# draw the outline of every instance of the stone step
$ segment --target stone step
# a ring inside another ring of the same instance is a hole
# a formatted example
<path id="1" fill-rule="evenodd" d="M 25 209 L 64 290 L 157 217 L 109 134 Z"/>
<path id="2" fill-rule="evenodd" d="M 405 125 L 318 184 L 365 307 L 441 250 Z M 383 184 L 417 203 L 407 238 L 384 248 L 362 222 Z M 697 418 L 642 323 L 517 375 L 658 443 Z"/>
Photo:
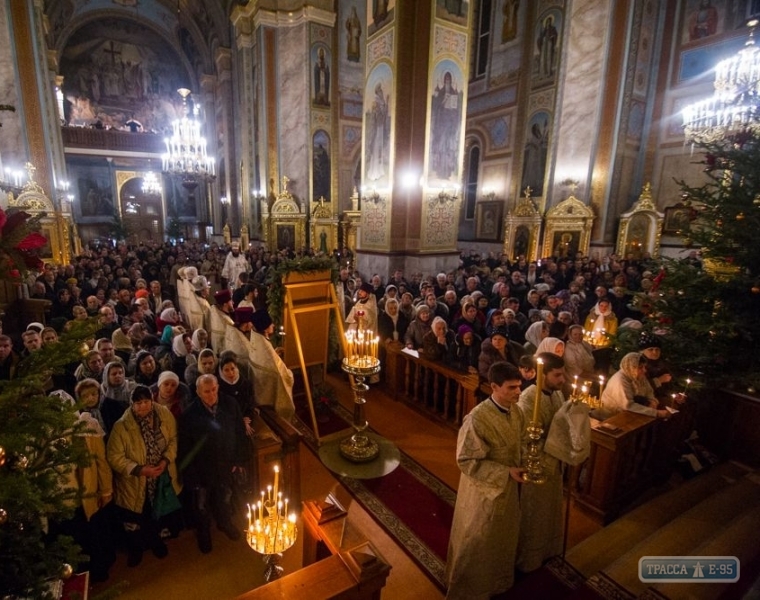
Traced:
<path id="1" fill-rule="evenodd" d="M 694 549 L 706 544 L 714 537 L 718 536 L 737 519 L 760 506 L 760 484 L 755 477 L 743 477 L 735 483 L 725 485 L 719 490 L 703 499 L 696 505 L 682 513 L 631 548 L 603 570 L 606 575 L 623 587 L 637 595 L 645 592 L 648 586 L 638 579 L 638 561 L 643 556 L 669 556 L 694 555 Z"/>
<path id="2" fill-rule="evenodd" d="M 645 504 L 631 511 L 569 550 L 566 555 L 566 560 L 587 578 L 602 570 L 613 561 L 634 546 L 715 492 L 735 483 L 750 472 L 749 467 L 730 461 L 715 466 L 711 470 L 664 493 Z"/>
<path id="3" fill-rule="evenodd" d="M 694 556 L 736 556 L 740 562 L 740 581 L 735 583 L 679 583 L 659 584 L 651 587 L 656 591 L 669 599 L 686 598 L 697 600 L 726 600 L 730 598 L 740 598 L 752 587 L 752 583 L 758 575 L 758 562 L 760 562 L 760 546 L 757 542 L 756 532 L 760 531 L 760 502 L 733 521 L 729 526 L 714 537 L 687 554 Z"/>

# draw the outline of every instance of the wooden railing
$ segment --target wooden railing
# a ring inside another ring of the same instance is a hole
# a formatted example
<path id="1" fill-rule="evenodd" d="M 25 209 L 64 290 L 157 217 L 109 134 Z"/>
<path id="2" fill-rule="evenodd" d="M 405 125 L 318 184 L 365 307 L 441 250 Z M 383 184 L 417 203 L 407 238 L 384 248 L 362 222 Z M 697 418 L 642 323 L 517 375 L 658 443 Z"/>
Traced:
<path id="1" fill-rule="evenodd" d="M 441 421 L 456 428 L 460 426 L 464 416 L 484 397 L 479 393 L 480 381 L 478 375 L 459 371 L 421 357 L 417 357 L 403 351 L 403 346 L 397 342 L 392 342 L 386 345 L 386 354 L 383 366 L 384 384 L 389 395 L 421 411 L 437 421 Z"/>
<path id="2" fill-rule="evenodd" d="M 681 421 L 685 416 L 677 415 L 665 422 L 637 413 L 624 411 L 602 422 L 591 418 L 591 446 L 589 458 L 578 471 L 579 475 L 575 492 L 576 502 L 588 510 L 594 518 L 605 524 L 615 519 L 629 505 L 655 482 L 666 479 L 674 464 L 674 454 L 677 444 L 672 433 L 682 430 Z"/>
<path id="3" fill-rule="evenodd" d="M 674 453 L 688 426 L 688 411 L 683 410 L 665 422 L 636 413 L 625 411 L 603 422 L 591 419 L 591 447 L 589 459 L 575 471 L 574 481 L 570 482 L 577 503 L 588 510 L 595 519 L 605 524 L 614 519 L 629 505 L 655 482 L 666 478 L 674 466 Z M 463 418 L 478 402 L 487 397 L 489 390 L 479 380 L 478 375 L 460 372 L 434 362 L 404 352 L 401 344 L 393 343 L 386 346 L 386 355 L 383 366 L 384 384 L 388 394 L 426 414 L 432 419 L 458 428 Z"/>
<path id="4" fill-rule="evenodd" d="M 151 133 L 135 133 L 122 131 L 77 127 L 61 127 L 63 145 L 68 148 L 87 148 L 141 153 L 160 154 L 165 152 L 164 136 Z"/>

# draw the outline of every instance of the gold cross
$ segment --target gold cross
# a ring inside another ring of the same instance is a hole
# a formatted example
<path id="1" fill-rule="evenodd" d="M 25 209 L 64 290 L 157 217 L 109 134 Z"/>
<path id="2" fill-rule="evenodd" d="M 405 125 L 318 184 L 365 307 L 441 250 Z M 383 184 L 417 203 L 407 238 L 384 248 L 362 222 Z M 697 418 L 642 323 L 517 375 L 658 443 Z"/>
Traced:
<path id="1" fill-rule="evenodd" d="M 525 199 L 529 200 L 531 199 L 532 189 L 529 185 L 528 187 L 526 187 L 524 191 L 524 195 Z"/>

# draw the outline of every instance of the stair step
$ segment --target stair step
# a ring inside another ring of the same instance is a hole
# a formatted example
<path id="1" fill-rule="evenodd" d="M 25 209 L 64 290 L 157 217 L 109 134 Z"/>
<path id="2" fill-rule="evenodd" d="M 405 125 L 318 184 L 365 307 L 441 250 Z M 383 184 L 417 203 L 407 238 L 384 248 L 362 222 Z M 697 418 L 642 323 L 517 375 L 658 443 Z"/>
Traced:
<path id="1" fill-rule="evenodd" d="M 757 575 L 757 565 L 760 558 L 760 546 L 753 532 L 760 531 L 760 502 L 754 507 L 744 513 L 719 534 L 687 554 L 694 556 L 736 556 L 740 562 L 740 581 L 736 583 L 681 583 L 659 584 L 651 587 L 667 598 L 687 598 L 697 600 L 712 600 L 732 598 L 740 598 L 743 592 L 752 586 L 751 582 Z"/>
<path id="2" fill-rule="evenodd" d="M 760 484 L 746 477 L 733 484 L 725 485 L 722 489 L 709 496 L 634 546 L 611 564 L 603 569 L 605 574 L 628 590 L 641 595 L 648 587 L 638 579 L 638 561 L 643 556 L 669 556 L 694 555 L 694 549 L 706 543 L 744 513 L 760 506 Z"/>
<path id="3" fill-rule="evenodd" d="M 739 480 L 747 475 L 748 468 L 735 462 L 727 462 L 716 466 L 709 471 L 665 493 L 626 514 L 568 551 L 565 559 L 587 578 L 604 569 L 613 560 L 692 507 L 720 489 Z"/>

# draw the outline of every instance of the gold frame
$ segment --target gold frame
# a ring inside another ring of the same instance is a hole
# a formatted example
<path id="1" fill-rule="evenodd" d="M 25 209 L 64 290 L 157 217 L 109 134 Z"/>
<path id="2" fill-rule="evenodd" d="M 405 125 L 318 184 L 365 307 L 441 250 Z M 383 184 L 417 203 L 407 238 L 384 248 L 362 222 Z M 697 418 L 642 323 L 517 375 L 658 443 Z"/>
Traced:
<path id="1" fill-rule="evenodd" d="M 503 253 L 509 256 L 511 260 L 516 260 L 518 256 L 514 246 L 519 228 L 527 226 L 529 234 L 528 247 L 525 254 L 526 259 L 530 262 L 538 259 L 538 250 L 541 228 L 543 220 L 531 198 L 526 196 L 520 199 L 514 211 L 508 212 L 504 220 L 504 236 Z"/>
<path id="2" fill-rule="evenodd" d="M 637 253 L 628 248 L 630 244 L 638 243 L 638 253 L 649 252 L 652 257 L 659 254 L 660 243 L 663 230 L 664 214 L 657 211 L 651 194 L 651 184 L 647 181 L 639 198 L 630 211 L 622 214 L 619 227 L 616 252 L 618 256 L 625 257 L 629 252 Z M 639 237 L 638 232 L 632 231 L 631 225 L 643 218 L 648 223 L 642 240 L 634 239 Z M 638 259 L 641 255 L 633 257 Z"/>
<path id="3" fill-rule="evenodd" d="M 576 252 L 581 252 L 586 256 L 589 251 L 591 234 L 594 218 L 593 210 L 573 195 L 566 199 L 546 212 L 546 221 L 543 244 L 542 257 L 552 256 L 554 248 L 554 239 L 557 234 L 563 234 L 578 235 L 578 245 Z"/>
<path id="4" fill-rule="evenodd" d="M 502 219 L 501 217 L 503 209 L 503 202 L 499 200 L 480 201 L 476 203 L 476 219 L 475 236 L 477 240 L 486 241 L 498 241 L 501 233 L 500 228 Z M 494 232 L 489 232 L 485 230 L 486 225 L 485 217 L 488 211 L 492 211 Z"/>
<path id="5" fill-rule="evenodd" d="M 289 178 L 282 177 L 282 190 L 278 195 L 270 210 L 262 213 L 262 223 L 265 234 L 265 242 L 272 253 L 278 251 L 278 226 L 293 226 L 294 236 L 293 248 L 296 252 L 305 247 L 306 241 L 306 214 L 287 188 Z"/>

